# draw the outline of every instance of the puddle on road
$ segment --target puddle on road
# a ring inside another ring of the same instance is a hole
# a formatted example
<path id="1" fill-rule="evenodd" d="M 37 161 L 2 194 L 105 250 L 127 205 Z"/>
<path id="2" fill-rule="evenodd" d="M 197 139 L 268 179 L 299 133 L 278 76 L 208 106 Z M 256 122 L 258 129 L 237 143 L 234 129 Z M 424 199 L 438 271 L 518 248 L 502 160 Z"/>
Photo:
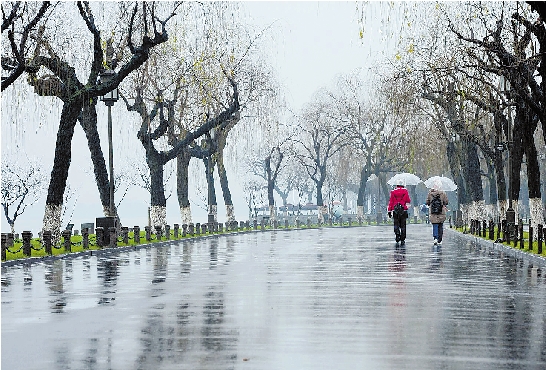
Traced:
<path id="1" fill-rule="evenodd" d="M 546 285 L 544 272 L 520 261 L 490 255 L 448 232 L 440 249 L 420 241 L 429 228 L 409 226 L 406 248 L 395 248 L 390 227 L 377 227 L 256 233 L 185 242 L 102 257 L 83 257 L 25 266 L 2 268 L 2 367 L 28 369 L 280 369 L 336 368 L 411 369 L 537 369 L 546 367 Z M 34 343 L 30 352 L 27 343 Z"/>

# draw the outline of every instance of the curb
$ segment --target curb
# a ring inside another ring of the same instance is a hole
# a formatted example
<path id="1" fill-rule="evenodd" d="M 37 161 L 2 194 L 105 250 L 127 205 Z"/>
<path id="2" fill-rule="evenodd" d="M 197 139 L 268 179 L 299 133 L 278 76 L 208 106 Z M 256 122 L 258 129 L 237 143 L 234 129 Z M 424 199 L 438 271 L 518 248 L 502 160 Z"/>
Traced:
<path id="1" fill-rule="evenodd" d="M 451 229 L 446 228 L 445 230 L 449 230 L 449 232 L 452 232 L 461 238 L 466 239 L 487 249 L 487 250 L 491 249 L 512 257 L 518 260 L 522 260 L 527 262 L 534 267 L 546 268 L 546 258 L 538 255 L 521 250 L 506 246 L 506 245 L 488 240 L 469 234 L 464 234 L 458 231 Z"/>

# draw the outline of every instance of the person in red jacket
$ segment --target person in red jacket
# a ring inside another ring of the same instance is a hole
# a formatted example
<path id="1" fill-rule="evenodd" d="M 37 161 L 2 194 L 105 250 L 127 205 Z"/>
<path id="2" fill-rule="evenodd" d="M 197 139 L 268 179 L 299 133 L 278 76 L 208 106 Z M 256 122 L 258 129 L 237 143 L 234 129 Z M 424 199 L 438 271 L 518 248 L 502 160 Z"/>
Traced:
<path id="1" fill-rule="evenodd" d="M 388 207 L 388 214 L 389 218 L 393 218 L 396 243 L 400 242 L 404 246 L 406 237 L 406 220 L 408 217 L 408 204 L 411 204 L 411 200 L 403 180 L 401 180 L 396 183 L 396 188 L 391 191 Z M 397 207 L 398 203 L 402 206 Z"/>

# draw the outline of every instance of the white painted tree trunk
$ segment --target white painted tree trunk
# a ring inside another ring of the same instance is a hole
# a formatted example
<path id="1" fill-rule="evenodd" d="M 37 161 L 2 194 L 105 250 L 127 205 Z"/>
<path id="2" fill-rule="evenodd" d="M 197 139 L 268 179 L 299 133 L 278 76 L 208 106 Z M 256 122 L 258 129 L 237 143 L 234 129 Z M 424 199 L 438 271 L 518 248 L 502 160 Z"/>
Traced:
<path id="1" fill-rule="evenodd" d="M 228 222 L 233 222 L 235 221 L 235 217 L 234 206 L 232 205 L 226 205 L 226 218 Z M 215 218 L 216 220 L 216 215 Z"/>
<path id="2" fill-rule="evenodd" d="M 274 204 L 273 206 L 270 205 L 269 207 L 270 223 L 271 226 L 274 226 L 274 223 L 276 219 L 276 213 Z"/>
<path id="3" fill-rule="evenodd" d="M 156 226 L 160 226 L 163 230 L 166 223 L 166 207 L 162 206 L 151 206 L 150 209 L 150 214 L 152 231 L 154 231 Z"/>
<path id="4" fill-rule="evenodd" d="M 191 208 L 190 206 L 184 206 L 180 208 L 181 218 L 182 225 L 184 224 L 188 225 L 193 222 L 192 221 Z"/>
<path id="5" fill-rule="evenodd" d="M 531 222 L 531 226 L 535 230 L 537 230 L 537 226 L 539 225 L 545 226 L 544 211 L 544 206 L 542 202 L 541 198 L 530 198 L 529 201 L 529 205 Z M 534 233 L 534 239 L 538 235 L 536 231 Z"/>
<path id="6" fill-rule="evenodd" d="M 363 222 L 364 218 L 364 206 L 357 206 L 357 219 L 359 222 Z"/>
<path id="7" fill-rule="evenodd" d="M 324 224 L 324 213 L 325 215 L 328 211 L 328 207 L 326 206 L 318 206 L 318 223 L 320 224 Z"/>
<path id="8" fill-rule="evenodd" d="M 497 216 L 499 216 L 501 220 L 505 219 L 506 211 L 508 208 L 508 201 L 506 200 L 500 200 L 502 201 L 498 201 L 498 212 Z"/>
<path id="9" fill-rule="evenodd" d="M 513 200 L 512 203 L 512 208 L 514 209 L 515 213 L 515 225 L 519 225 L 519 205 L 518 200 Z"/>
<path id="10" fill-rule="evenodd" d="M 44 214 L 42 231 L 51 231 L 52 239 L 52 243 L 55 244 L 60 241 L 60 234 L 62 209 L 63 205 L 54 205 L 46 204 Z"/>
<path id="11" fill-rule="evenodd" d="M 470 225 L 470 219 L 471 221 L 470 212 L 470 204 L 461 204 L 460 207 L 462 216 L 462 220 L 464 225 Z"/>

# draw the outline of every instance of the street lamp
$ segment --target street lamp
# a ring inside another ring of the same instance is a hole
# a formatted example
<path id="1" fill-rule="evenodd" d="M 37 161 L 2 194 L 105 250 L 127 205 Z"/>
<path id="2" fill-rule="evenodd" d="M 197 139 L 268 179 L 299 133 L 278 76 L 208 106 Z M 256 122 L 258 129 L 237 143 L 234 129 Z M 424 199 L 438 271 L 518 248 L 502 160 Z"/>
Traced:
<path id="1" fill-rule="evenodd" d="M 101 96 L 100 100 L 103 101 L 108 108 L 108 132 L 109 154 L 110 189 L 109 196 L 109 214 L 111 217 L 115 216 L 114 205 L 114 184 L 113 161 L 112 127 L 112 123 L 111 108 L 114 104 L 119 98 L 118 93 L 118 89 L 117 87 L 112 90 Z M 100 74 L 100 83 L 106 83 L 110 81 L 114 76 L 115 72 L 109 69 Z"/>
<path id="2" fill-rule="evenodd" d="M 506 143 L 500 143 L 496 145 L 498 150 L 502 144 L 502 150 L 507 149 L 508 157 L 508 180 L 509 178 L 508 197 L 509 203 L 506 212 L 506 220 L 508 228 L 509 233 L 512 234 L 512 230 L 515 224 L 515 210 L 513 209 L 512 198 L 512 158 L 511 154 L 512 148 L 512 130 L 513 120 L 512 116 L 511 107 L 508 107 L 508 125 L 506 135 Z M 508 100 L 510 96 L 510 82 L 503 76 L 501 76 L 500 79 L 501 90 L 505 93 Z"/>

